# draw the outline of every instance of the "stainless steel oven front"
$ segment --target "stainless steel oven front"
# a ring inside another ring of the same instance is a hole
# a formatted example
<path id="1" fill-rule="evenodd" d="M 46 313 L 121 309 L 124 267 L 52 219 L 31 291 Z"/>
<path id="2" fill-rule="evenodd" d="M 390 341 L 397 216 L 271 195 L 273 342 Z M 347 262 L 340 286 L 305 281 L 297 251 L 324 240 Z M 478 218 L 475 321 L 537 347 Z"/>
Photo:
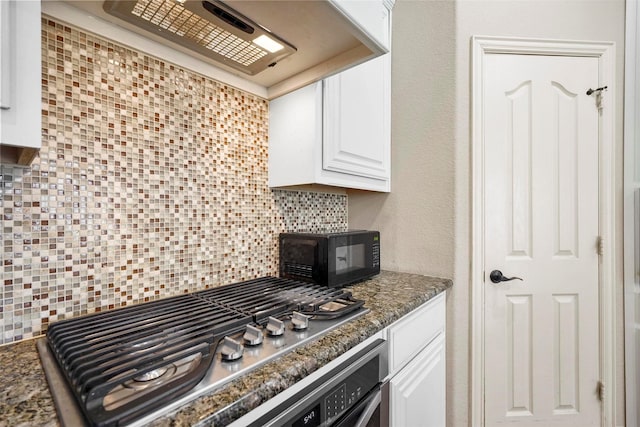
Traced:
<path id="1" fill-rule="evenodd" d="M 292 427 L 388 427 L 388 391 L 383 381 L 388 373 L 388 346 L 385 340 L 377 339 L 356 354 L 253 422 L 250 426 Z"/>

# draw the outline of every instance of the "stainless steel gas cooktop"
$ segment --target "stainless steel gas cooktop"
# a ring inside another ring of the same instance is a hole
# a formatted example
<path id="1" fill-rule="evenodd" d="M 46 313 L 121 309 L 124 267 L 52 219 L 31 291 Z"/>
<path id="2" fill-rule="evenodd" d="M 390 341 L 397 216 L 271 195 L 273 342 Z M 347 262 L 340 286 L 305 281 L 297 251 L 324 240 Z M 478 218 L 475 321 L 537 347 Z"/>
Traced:
<path id="1" fill-rule="evenodd" d="M 362 301 L 354 299 L 348 291 L 285 279 L 266 277 L 115 310 L 57 322 L 51 325 L 45 339 L 41 339 L 37 344 L 61 422 L 67 425 L 82 423 L 98 426 L 125 425 L 141 425 L 163 414 L 168 413 L 275 358 L 319 337 L 338 326 L 367 312 Z"/>

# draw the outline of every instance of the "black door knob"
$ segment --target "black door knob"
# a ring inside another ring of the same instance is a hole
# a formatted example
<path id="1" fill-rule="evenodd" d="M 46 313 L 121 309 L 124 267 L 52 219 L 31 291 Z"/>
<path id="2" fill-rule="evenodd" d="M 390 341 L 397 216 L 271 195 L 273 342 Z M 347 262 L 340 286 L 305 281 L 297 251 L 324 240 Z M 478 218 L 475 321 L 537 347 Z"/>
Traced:
<path id="1" fill-rule="evenodd" d="M 492 270 L 489 277 L 491 281 L 491 282 L 496 283 L 504 282 L 514 280 L 522 280 L 520 281 L 524 280 L 518 277 L 505 277 L 500 270 Z"/>

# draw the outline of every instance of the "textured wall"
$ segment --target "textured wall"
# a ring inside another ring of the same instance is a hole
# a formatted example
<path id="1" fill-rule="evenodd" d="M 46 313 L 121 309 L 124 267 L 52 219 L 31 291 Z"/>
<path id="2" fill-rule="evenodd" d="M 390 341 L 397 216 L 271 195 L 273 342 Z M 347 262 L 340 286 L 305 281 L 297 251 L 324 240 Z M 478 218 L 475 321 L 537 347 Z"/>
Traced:
<path id="1" fill-rule="evenodd" d="M 267 187 L 268 101 L 163 61 L 45 18 L 42 27 L 42 51 L 43 147 L 29 168 L 0 165 L 0 202 L 2 249 L 0 300 L 1 344 L 42 334 L 50 321 L 218 285 L 277 273 L 277 232 L 346 228 L 346 195 L 272 190 Z"/>
<path id="2" fill-rule="evenodd" d="M 447 424 L 456 427 L 469 425 L 469 351 L 471 200 L 470 161 L 471 35 L 616 41 L 616 78 L 610 87 L 616 98 L 616 147 L 618 192 L 615 197 L 618 216 L 617 244 L 618 258 L 621 264 L 622 224 L 621 215 L 623 62 L 624 54 L 624 0 L 520 0 L 516 1 L 490 0 L 398 0 L 393 11 L 392 80 L 392 193 L 385 195 L 349 191 L 349 227 L 380 229 L 383 237 L 382 268 L 454 277 L 454 285 L 448 293 L 447 314 Z M 622 300 L 622 287 L 619 287 L 618 302 L 618 403 L 616 425 L 624 425 L 624 390 Z M 621 265 L 617 265 L 618 273 L 621 281 Z"/>
<path id="3" fill-rule="evenodd" d="M 349 191 L 349 226 L 355 228 L 380 229 L 382 242 L 381 249 L 382 264 L 385 269 L 452 278 L 454 266 L 454 134 L 453 118 L 455 111 L 455 3 L 451 1 L 413 1 L 401 0 L 396 2 L 393 11 L 391 123 L 392 139 L 391 193 L 382 194 L 360 191 Z"/>

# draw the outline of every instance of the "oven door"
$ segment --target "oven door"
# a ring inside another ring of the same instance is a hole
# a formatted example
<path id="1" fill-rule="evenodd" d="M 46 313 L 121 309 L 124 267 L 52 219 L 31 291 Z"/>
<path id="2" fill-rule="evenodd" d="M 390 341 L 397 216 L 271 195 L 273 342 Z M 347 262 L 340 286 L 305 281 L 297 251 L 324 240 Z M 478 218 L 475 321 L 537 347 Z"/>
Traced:
<path id="1" fill-rule="evenodd" d="M 387 342 L 381 338 L 373 342 L 348 360 L 324 374 L 299 392 L 289 397 L 279 405 L 263 415 L 249 425 L 253 427 L 321 427 L 386 426 L 384 419 L 384 397 L 382 381 L 388 373 Z"/>

